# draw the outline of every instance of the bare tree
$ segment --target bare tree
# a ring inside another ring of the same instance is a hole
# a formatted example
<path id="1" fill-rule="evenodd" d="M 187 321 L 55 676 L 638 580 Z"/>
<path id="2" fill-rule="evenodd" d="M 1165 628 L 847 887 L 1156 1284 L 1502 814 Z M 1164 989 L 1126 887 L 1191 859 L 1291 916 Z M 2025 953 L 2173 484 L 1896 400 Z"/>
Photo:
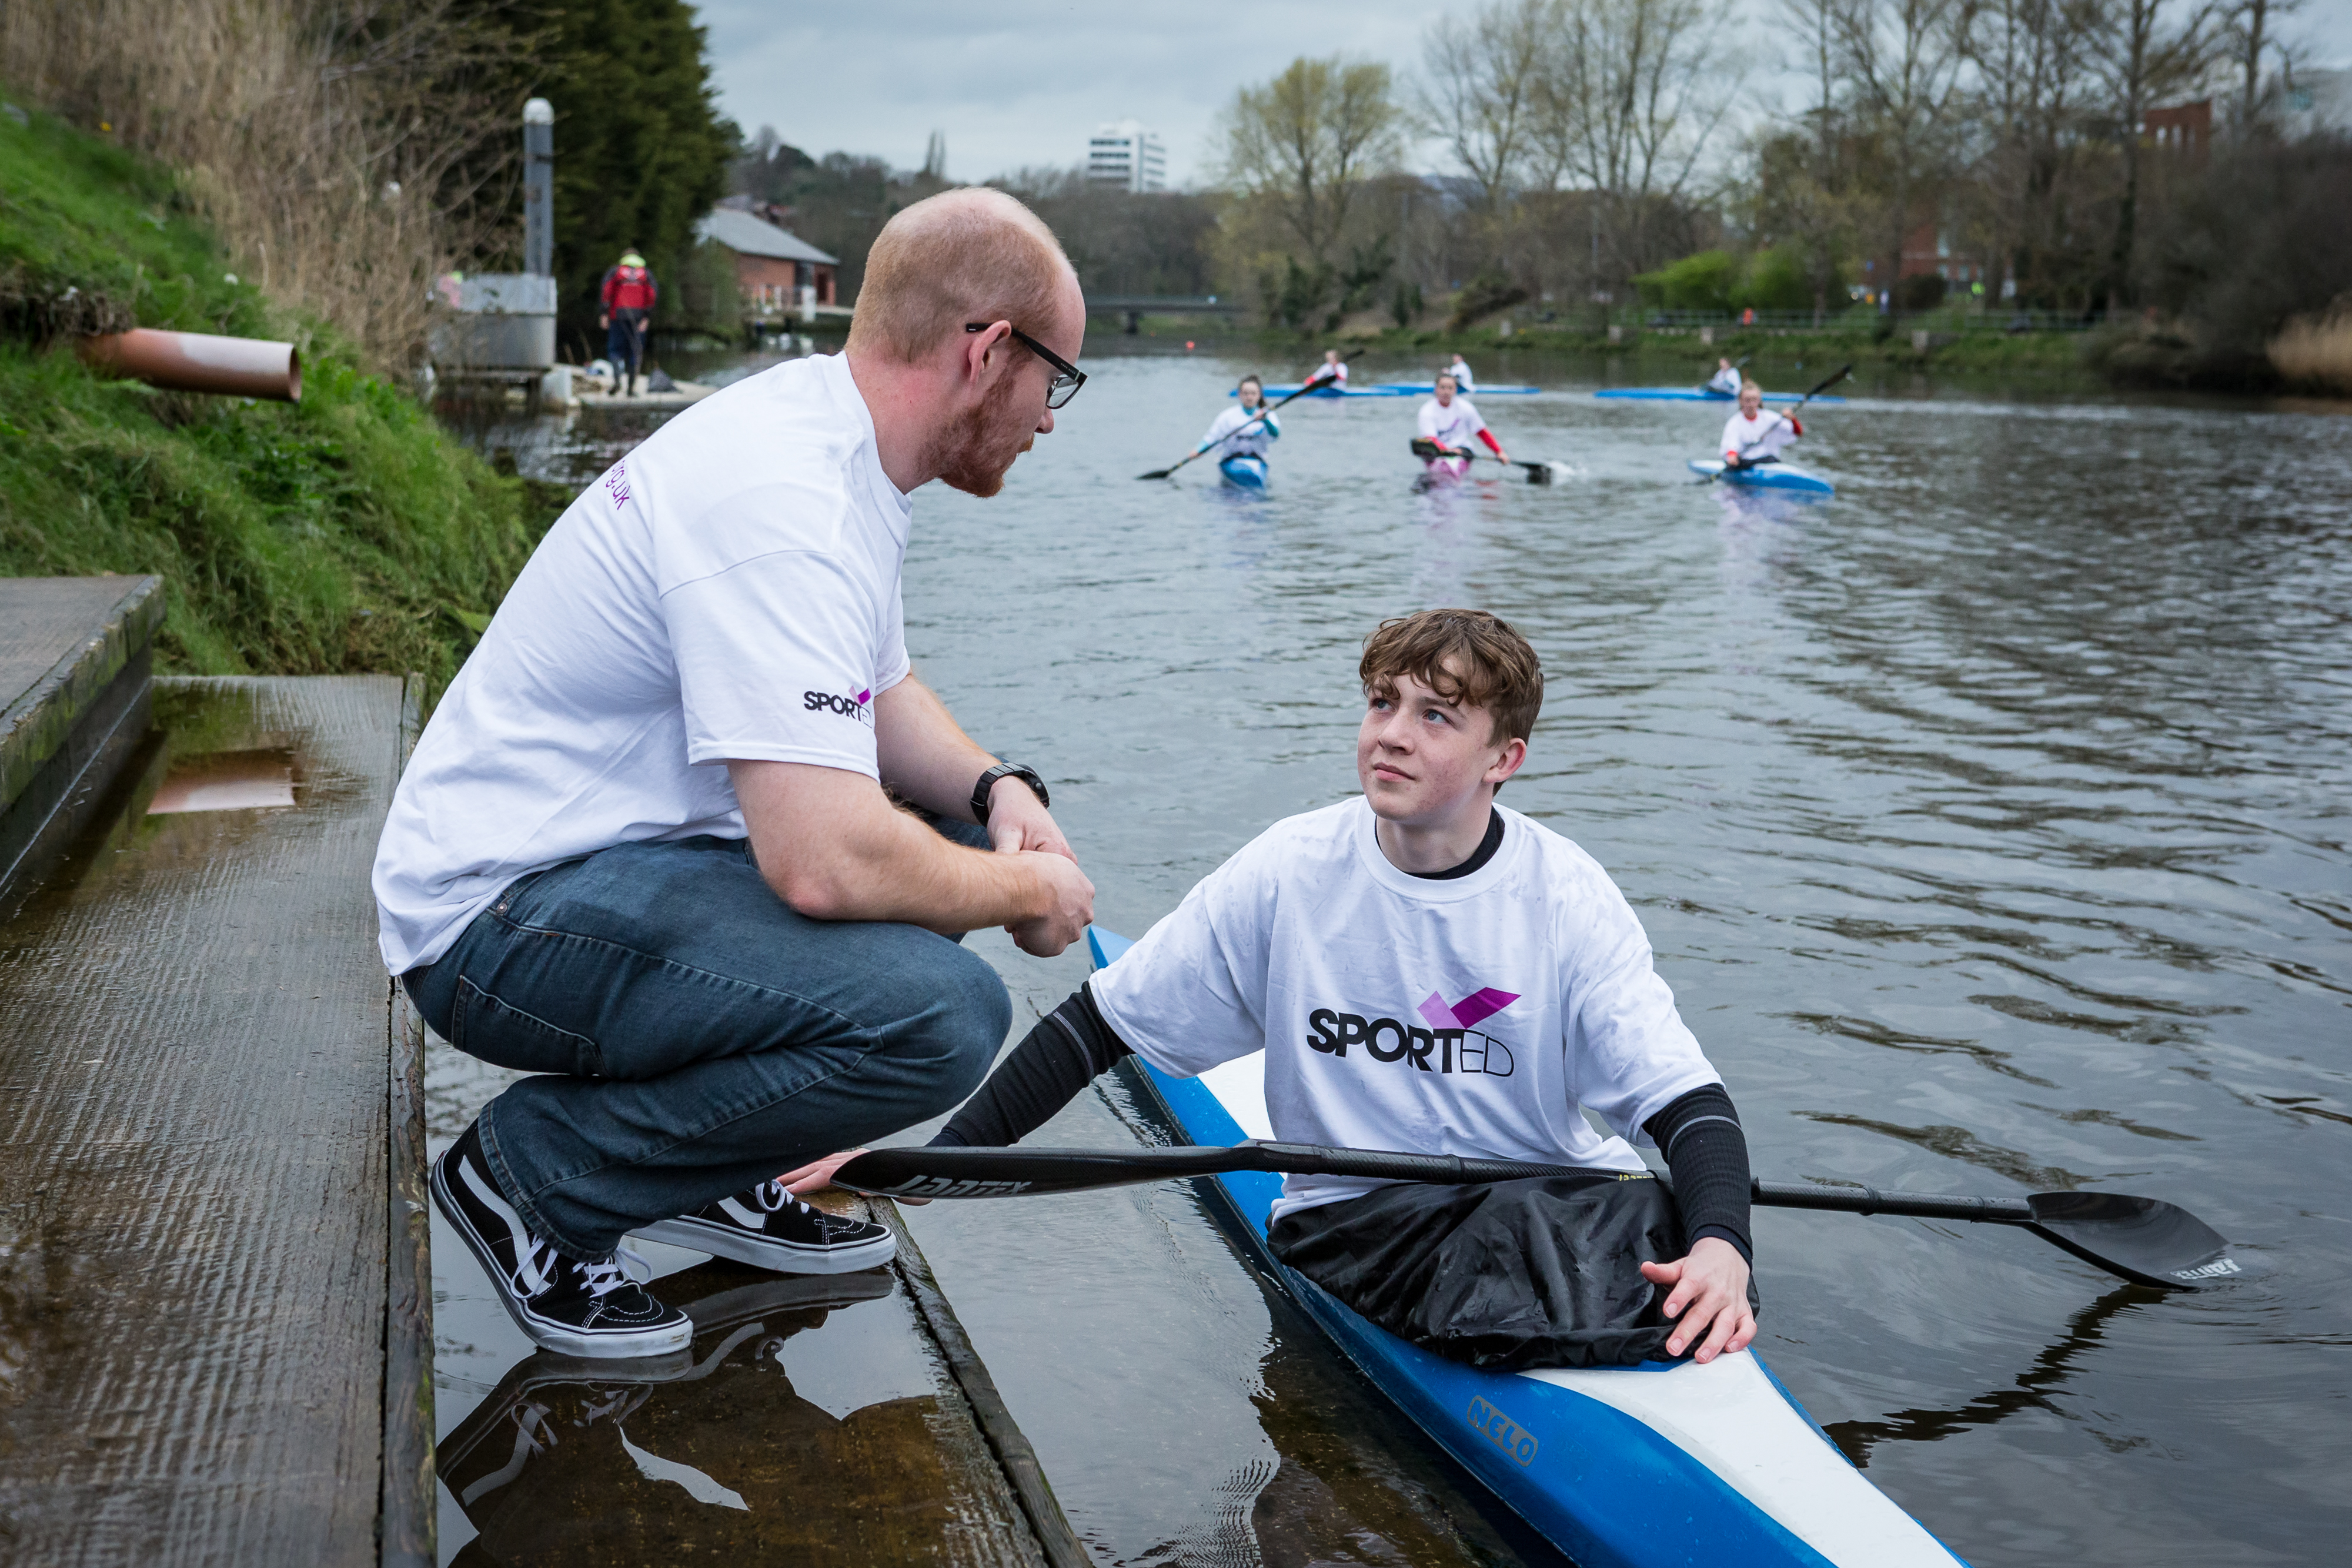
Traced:
<path id="1" fill-rule="evenodd" d="M 1225 120 L 1225 176 L 1246 193 L 1272 203 L 1313 264 L 1327 265 L 1363 182 L 1394 164 L 1402 116 L 1386 64 L 1301 57 L 1264 87 L 1240 89 Z"/>
<path id="2" fill-rule="evenodd" d="M 1981 162 L 1990 253 L 2016 285 L 2021 299 L 2050 297 L 2063 225 L 2058 210 L 2067 174 L 2085 137 L 2090 94 L 2095 90 L 2088 57 L 2104 0 L 1987 0 L 1969 39 L 1979 78 L 1975 119 L 1986 141 Z"/>
<path id="3" fill-rule="evenodd" d="M 1826 11 L 1853 104 L 1877 136 L 1889 193 L 1883 289 L 1892 289 L 1900 281 L 1904 239 L 1910 226 L 1914 196 L 1944 154 L 1956 110 L 1966 101 L 1962 90 L 1969 62 L 1969 46 L 1979 0 L 1840 0 Z"/>
<path id="4" fill-rule="evenodd" d="M 2278 26 L 2302 8 L 2303 0 L 2240 0 L 2229 19 L 2226 46 L 2241 77 L 2238 124 L 2242 132 L 2251 131 L 2260 123 L 2265 106 L 2261 70 L 2266 54 L 2283 52 L 2277 36 Z"/>
<path id="5" fill-rule="evenodd" d="M 1562 0 L 1559 26 L 1537 96 L 1528 149 L 1537 186 L 1547 190 L 1572 181 L 1591 190 L 1595 279 L 1627 277 L 1653 259 L 1652 218 L 1686 197 L 1710 139 L 1734 102 L 1746 68 L 1732 55 L 1730 0 Z"/>
<path id="6" fill-rule="evenodd" d="M 1423 131 L 1435 137 L 1479 189 L 1480 204 L 1490 215 L 1499 211 L 1507 200 L 1531 150 L 1554 37 L 1563 26 L 1564 0 L 1493 0 L 1467 16 L 1444 16 L 1432 26 L 1424 43 L 1425 78 L 1418 92 L 1416 119 Z"/>
<path id="7" fill-rule="evenodd" d="M 2183 6 L 2175 0 L 2107 0 L 2096 37 L 2095 66 L 2106 87 L 2108 119 L 2120 157 L 2122 183 L 2105 283 L 2106 306 L 2111 313 L 2130 302 L 2141 183 L 2141 133 L 2147 111 L 2163 98 L 2207 80 L 2220 57 L 2222 42 L 2217 10 L 2211 3 Z"/>

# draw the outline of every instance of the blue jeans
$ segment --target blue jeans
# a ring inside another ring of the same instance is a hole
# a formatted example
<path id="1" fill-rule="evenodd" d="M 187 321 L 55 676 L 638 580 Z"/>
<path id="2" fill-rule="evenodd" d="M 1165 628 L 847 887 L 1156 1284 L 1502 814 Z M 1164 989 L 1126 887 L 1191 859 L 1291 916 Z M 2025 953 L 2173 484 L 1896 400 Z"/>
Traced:
<path id="1" fill-rule="evenodd" d="M 403 977 L 424 1019 L 456 1047 L 494 1064 L 540 1074 L 514 1083 L 485 1107 L 477 1124 L 496 1184 L 536 1231 L 572 1257 L 601 1258 L 635 1227 L 688 1212 L 829 1153 L 876 1140 L 950 1108 L 971 1093 L 1009 1031 L 1010 998 L 991 966 L 950 939 L 907 924 L 815 921 L 796 914 L 765 883 L 744 841 L 707 838 L 623 845 L 522 878 L 475 919 L 444 957 Z M 984 847 L 978 827 L 939 824 L 949 837 Z"/>
<path id="2" fill-rule="evenodd" d="M 609 318 L 606 357 L 617 376 L 636 374 L 639 368 L 644 342 L 646 311 L 614 310 Z"/>

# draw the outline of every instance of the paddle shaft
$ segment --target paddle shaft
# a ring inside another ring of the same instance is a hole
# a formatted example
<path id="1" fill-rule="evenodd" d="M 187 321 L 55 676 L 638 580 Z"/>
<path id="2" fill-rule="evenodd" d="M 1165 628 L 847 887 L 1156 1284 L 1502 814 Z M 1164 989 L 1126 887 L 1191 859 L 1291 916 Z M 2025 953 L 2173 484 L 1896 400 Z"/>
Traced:
<path id="1" fill-rule="evenodd" d="M 1490 453 L 1482 453 L 1467 447 L 1457 449 L 1446 447 L 1435 441 L 1416 437 L 1414 444 L 1416 448 L 1424 444 L 1434 450 L 1432 454 L 1415 454 L 1426 457 L 1431 455 L 1496 462 L 1507 465 L 1518 466 L 1528 471 L 1531 476 L 1538 471 L 1549 471 L 1550 465 L 1547 463 L 1510 459 Z"/>
<path id="2" fill-rule="evenodd" d="M 1793 423 L 1793 416 L 1815 396 L 1843 379 L 1852 372 L 1853 365 L 1849 363 L 1808 392 L 1793 408 L 1786 411 L 1773 410 L 1776 419 Z M 1756 440 L 1760 441 L 1774 426 L 1768 425 L 1765 432 L 1760 434 Z M 1744 445 L 1740 459 L 1742 465 L 1746 464 Z"/>
<path id="3" fill-rule="evenodd" d="M 1756 1179 L 1751 1181 L 1750 1202 L 1758 1206 L 1830 1211 L 2031 1226 L 2038 1217 L 2025 1199 L 1935 1195 L 1880 1190 L 1865 1186 L 1826 1186 Z"/>
<path id="4" fill-rule="evenodd" d="M 1329 382 L 1333 379 L 1318 374 L 1312 376 L 1297 391 L 1268 405 L 1218 442 L 1219 445 L 1245 431 L 1273 412 Z M 1192 461 L 1215 449 L 1213 445 L 1197 450 L 1167 469 L 1141 476 L 1145 478 L 1160 478 L 1170 476 Z M 1349 362 L 1365 351 L 1360 349 L 1342 357 L 1342 364 Z"/>

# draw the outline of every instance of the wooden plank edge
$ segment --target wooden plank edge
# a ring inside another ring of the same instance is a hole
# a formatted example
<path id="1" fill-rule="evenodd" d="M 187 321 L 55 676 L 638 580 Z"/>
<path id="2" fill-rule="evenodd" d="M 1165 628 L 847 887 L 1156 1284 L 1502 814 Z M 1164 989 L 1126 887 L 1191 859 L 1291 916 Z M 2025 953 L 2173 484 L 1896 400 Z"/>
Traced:
<path id="1" fill-rule="evenodd" d="M 130 580 L 123 595 L 106 613 L 105 621 L 82 643 L 59 658 L 43 676 L 0 712 L 0 808 L 13 802 L 55 753 L 65 747 L 85 711 L 105 693 L 118 674 L 151 643 L 167 607 L 162 577 L 151 576 Z"/>
<path id="2" fill-rule="evenodd" d="M 877 1197 L 871 1208 L 893 1230 L 898 1246 L 893 1264 L 956 1383 L 972 1410 L 984 1439 L 1010 1486 L 1049 1568 L 1090 1568 L 1091 1559 L 1057 1501 L 1032 1445 L 1019 1427 L 894 1204 Z"/>
<path id="3" fill-rule="evenodd" d="M 382 1568 L 435 1568 L 437 1562 L 431 1260 L 423 1071 L 425 1030 L 397 979 L 387 980 L 388 1166 L 388 1281 L 384 1340 L 383 1469 L 379 1521 L 379 1545 Z M 399 779 L 416 740 L 424 680 L 413 672 L 404 680 L 392 777 Z"/>

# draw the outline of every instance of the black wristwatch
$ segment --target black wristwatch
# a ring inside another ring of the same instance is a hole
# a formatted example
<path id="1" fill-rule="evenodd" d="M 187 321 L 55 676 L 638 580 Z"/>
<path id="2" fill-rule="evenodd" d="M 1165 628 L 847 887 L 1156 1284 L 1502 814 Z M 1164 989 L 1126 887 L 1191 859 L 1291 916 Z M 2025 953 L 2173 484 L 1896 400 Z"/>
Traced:
<path id="1" fill-rule="evenodd" d="M 1041 806 L 1050 807 L 1050 797 L 1045 783 L 1034 770 L 1025 766 L 1013 763 L 1000 763 L 982 773 L 973 789 L 971 803 L 975 821 L 984 827 L 989 820 L 991 793 L 995 783 L 1005 777 L 1019 777 L 1035 795 Z"/>

